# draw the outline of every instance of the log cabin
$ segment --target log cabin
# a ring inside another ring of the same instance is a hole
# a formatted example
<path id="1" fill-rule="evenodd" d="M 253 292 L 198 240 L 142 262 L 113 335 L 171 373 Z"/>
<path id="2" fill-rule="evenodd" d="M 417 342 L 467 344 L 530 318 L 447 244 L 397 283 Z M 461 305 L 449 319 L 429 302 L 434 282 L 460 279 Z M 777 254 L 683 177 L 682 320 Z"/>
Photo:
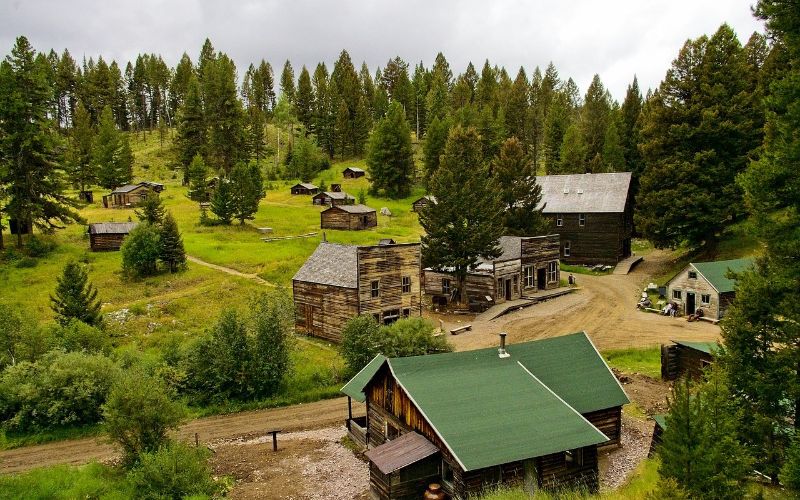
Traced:
<path id="1" fill-rule="evenodd" d="M 366 456 L 370 463 L 370 495 L 377 499 L 420 498 L 428 483 L 439 483 L 451 498 L 464 498 L 477 495 L 492 487 L 521 485 L 528 494 L 540 488 L 548 489 L 574 485 L 596 491 L 598 487 L 598 447 L 620 443 L 622 405 L 629 403 L 627 395 L 585 332 L 506 346 L 501 333 L 500 349 L 487 349 L 401 358 L 376 357 L 341 389 L 348 397 L 348 431 L 353 440 L 368 449 Z M 366 416 L 353 418 L 352 403 L 354 399 L 365 404 Z"/>
<path id="2" fill-rule="evenodd" d="M 631 240 L 633 228 L 633 200 L 631 194 L 631 172 L 615 173 L 536 176 L 536 180 L 542 189 L 542 213 L 550 222 L 549 232 L 561 235 L 561 261 L 571 264 L 604 264 L 613 265 L 631 255 Z"/>
<path id="3" fill-rule="evenodd" d="M 347 321 L 361 314 L 371 314 L 379 323 L 390 324 L 400 318 L 421 315 L 420 255 L 420 243 L 412 243 L 389 245 L 355 246 L 322 242 L 293 278 L 292 284 L 295 309 L 295 324 L 298 331 L 334 342 L 340 342 L 342 329 Z"/>
<path id="4" fill-rule="evenodd" d="M 469 300 L 472 307 L 479 310 L 491 305 L 534 295 L 539 291 L 558 288 L 560 281 L 559 246 L 559 235 L 545 235 L 547 236 L 527 237 L 504 236 L 499 239 L 499 246 L 502 252 L 500 256 L 494 259 L 480 259 L 478 263 L 467 276 L 465 283 Z M 434 304 L 445 307 L 456 295 L 457 280 L 449 271 L 426 268 L 424 272 L 424 291 Z"/>
<path id="5" fill-rule="evenodd" d="M 330 186 L 330 191 L 333 192 L 340 192 L 342 191 L 341 184 L 339 183 L 332 183 Z"/>
<path id="6" fill-rule="evenodd" d="M 117 188 L 107 195 L 104 195 L 102 200 L 104 208 L 128 208 L 136 206 L 150 196 L 157 196 L 162 192 L 164 188 L 162 184 L 146 181 L 135 184 L 129 184 Z"/>
<path id="7" fill-rule="evenodd" d="M 87 231 L 90 242 L 90 247 L 92 251 L 115 251 L 120 249 L 124 239 L 137 224 L 134 222 L 107 222 L 103 223 L 97 223 L 89 224 Z"/>
<path id="8" fill-rule="evenodd" d="M 412 211 L 419 213 L 422 208 L 426 207 L 430 203 L 436 204 L 436 198 L 432 195 L 426 195 L 416 200 L 412 204 Z"/>
<path id="9" fill-rule="evenodd" d="M 675 380 L 684 375 L 694 379 L 700 379 L 705 369 L 713 364 L 716 352 L 721 349 L 720 344 L 713 342 L 673 341 L 673 344 L 661 346 L 661 376 L 664 381 Z"/>
<path id="10" fill-rule="evenodd" d="M 298 183 L 291 187 L 291 195 L 312 195 L 318 193 L 319 189 L 316 185 L 309 183 Z"/>
<path id="11" fill-rule="evenodd" d="M 363 169 L 355 167 L 348 167 L 343 170 L 343 177 L 347 179 L 354 179 L 365 176 L 365 172 Z"/>
<path id="12" fill-rule="evenodd" d="M 312 204 L 322 206 L 327 205 L 331 206 L 348 205 L 355 204 L 355 198 L 347 193 L 339 191 L 341 192 L 322 192 L 318 193 L 312 197 Z"/>
<path id="13" fill-rule="evenodd" d="M 354 230 L 362 230 L 371 228 L 377 226 L 377 215 L 376 210 L 360 204 L 348 205 L 332 206 L 321 212 L 321 229 Z"/>
<path id="14" fill-rule="evenodd" d="M 704 317 L 716 320 L 723 319 L 728 308 L 735 298 L 736 279 L 728 276 L 728 272 L 737 273 L 742 272 L 753 266 L 753 258 L 743 258 L 741 259 L 709 262 L 691 263 L 667 282 L 667 298 L 679 305 L 679 312 L 686 315 L 695 314 L 698 309 L 702 309 Z"/>

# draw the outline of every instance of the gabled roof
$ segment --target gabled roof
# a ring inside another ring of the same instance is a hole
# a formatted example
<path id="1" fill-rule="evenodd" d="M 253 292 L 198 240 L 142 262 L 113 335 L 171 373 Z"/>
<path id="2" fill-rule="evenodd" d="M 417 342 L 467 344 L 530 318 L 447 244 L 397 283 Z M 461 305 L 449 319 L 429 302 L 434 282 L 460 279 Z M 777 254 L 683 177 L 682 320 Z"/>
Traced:
<path id="1" fill-rule="evenodd" d="M 437 203 L 437 200 L 435 196 L 431 195 L 425 195 L 415 200 L 412 204 L 415 204 L 423 200 L 427 200 L 435 204 Z"/>
<path id="2" fill-rule="evenodd" d="M 298 183 L 291 187 L 294 188 L 299 186 L 310 190 L 314 189 L 318 189 L 318 186 L 315 185 L 310 183 Z"/>
<path id="3" fill-rule="evenodd" d="M 324 191 L 326 192 L 321 192 L 315 195 L 314 198 L 321 197 L 327 197 L 333 199 L 355 199 L 354 197 L 345 192 L 334 192 Z"/>
<path id="4" fill-rule="evenodd" d="M 357 288 L 357 246 L 322 242 L 293 277 L 293 281 L 302 281 L 348 288 Z"/>
<path id="5" fill-rule="evenodd" d="M 103 223 L 95 223 L 89 224 L 87 232 L 90 234 L 128 234 L 131 230 L 137 226 L 137 222 L 105 222 Z"/>
<path id="6" fill-rule="evenodd" d="M 741 259 L 717 261 L 712 262 L 690 263 L 690 266 L 694 267 L 719 293 L 735 292 L 736 280 L 727 277 L 727 272 L 740 273 L 753 266 L 754 258 L 741 258 Z"/>
<path id="7" fill-rule="evenodd" d="M 666 430 L 667 426 L 665 418 L 665 415 L 661 414 L 657 415 L 653 415 L 652 417 L 655 422 L 663 429 L 661 430 Z"/>
<path id="8" fill-rule="evenodd" d="M 355 400 L 360 402 L 364 402 L 366 398 L 363 389 L 372 378 L 387 358 L 381 354 L 378 354 L 348 382 L 340 391 Z"/>
<path id="9" fill-rule="evenodd" d="M 624 213 L 629 194 L 631 179 L 631 172 L 619 172 L 617 173 L 583 174 L 536 176 L 536 182 L 542 187 L 542 197 L 543 213 Z"/>
<path id="10" fill-rule="evenodd" d="M 362 169 L 357 167 L 348 167 L 344 169 L 343 172 L 348 171 L 354 172 L 357 173 L 362 173 L 366 172 Z"/>
<path id="11" fill-rule="evenodd" d="M 439 452 L 439 449 L 424 437 L 416 432 L 409 432 L 395 439 L 380 445 L 367 451 L 364 455 L 384 474 L 389 474 L 421 460 Z"/>
<path id="12" fill-rule="evenodd" d="M 328 208 L 322 212 L 324 213 L 333 210 L 342 210 L 349 213 L 356 214 L 363 214 L 376 212 L 376 210 L 365 205 L 359 204 L 352 205 L 336 205 Z"/>
<path id="13" fill-rule="evenodd" d="M 689 341 L 673 340 L 672 342 L 678 345 L 689 348 L 711 355 L 715 355 L 721 348 L 720 344 L 716 342 L 699 342 Z"/>
<path id="14" fill-rule="evenodd" d="M 128 193 L 140 188 L 150 188 L 152 187 L 144 183 L 137 184 L 128 184 L 114 189 L 110 194 L 121 194 Z"/>

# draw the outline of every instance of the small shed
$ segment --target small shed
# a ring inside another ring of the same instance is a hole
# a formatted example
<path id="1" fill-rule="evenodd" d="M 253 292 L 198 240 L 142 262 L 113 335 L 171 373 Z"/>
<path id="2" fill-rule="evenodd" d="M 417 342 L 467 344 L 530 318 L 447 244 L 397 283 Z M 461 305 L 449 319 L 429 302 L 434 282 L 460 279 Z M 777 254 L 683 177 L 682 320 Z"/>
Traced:
<path id="1" fill-rule="evenodd" d="M 321 206 L 326 205 L 334 206 L 355 204 L 355 198 L 347 193 L 342 191 L 336 192 L 327 191 L 325 192 L 320 192 L 312 197 L 312 204 Z"/>
<path id="2" fill-rule="evenodd" d="M 663 433 L 667 426 L 666 424 L 665 415 L 655 415 L 651 418 L 654 420 L 654 427 L 649 451 L 648 456 L 651 457 L 653 456 L 658 446 L 661 444 L 662 440 Z"/>
<path id="3" fill-rule="evenodd" d="M 298 183 L 291 187 L 291 195 L 312 195 L 318 193 L 319 189 L 316 185 L 309 183 Z"/>
<path id="4" fill-rule="evenodd" d="M 114 251 L 120 249 L 124 239 L 137 224 L 134 222 L 106 222 L 102 223 L 97 223 L 89 224 L 87 231 L 90 242 L 90 247 L 92 251 Z"/>
<path id="5" fill-rule="evenodd" d="M 728 272 L 739 273 L 753 266 L 753 258 L 743 258 L 739 259 L 708 262 L 690 263 L 681 271 L 667 282 L 667 299 L 677 303 L 680 310 L 687 315 L 694 314 L 701 308 L 705 318 L 716 320 L 723 318 L 728 308 L 735 298 L 736 279 L 728 277 Z"/>
<path id="6" fill-rule="evenodd" d="M 377 214 L 375 209 L 359 204 L 355 205 L 335 205 L 321 212 L 321 229 L 360 230 L 371 228 L 377 226 Z"/>
<path id="7" fill-rule="evenodd" d="M 343 174 L 344 178 L 349 179 L 353 179 L 365 176 L 365 172 L 363 169 L 355 167 L 348 167 L 343 170 Z"/>
<path id="8" fill-rule="evenodd" d="M 420 212 L 420 210 L 426 206 L 431 203 L 436 204 L 437 202 L 435 196 L 431 195 L 426 195 L 416 200 L 412 204 L 412 211 L 416 212 Z"/>
<path id="9" fill-rule="evenodd" d="M 721 348 L 717 342 L 704 342 L 682 341 L 678 340 L 669 345 L 661 345 L 661 375 L 663 380 L 674 380 L 685 374 L 691 378 L 700 378 L 705 368 L 713 364 L 716 352 Z"/>
<path id="10" fill-rule="evenodd" d="M 141 184 L 147 186 L 153 191 L 157 193 L 162 193 L 165 189 L 165 188 L 164 184 L 150 181 L 144 181 L 139 184 Z"/>
<path id="11" fill-rule="evenodd" d="M 332 183 L 330 186 L 330 191 L 333 192 L 341 192 L 342 190 L 341 184 L 339 183 Z"/>
<path id="12" fill-rule="evenodd" d="M 162 184 L 144 181 L 137 184 L 129 184 L 117 188 L 107 195 L 103 195 L 103 206 L 106 208 L 126 208 L 136 206 L 150 196 L 157 196 L 164 189 Z"/>
<path id="13" fill-rule="evenodd" d="M 381 498 L 393 499 L 410 498 L 419 498 L 419 493 L 425 490 L 428 484 L 438 482 L 440 476 L 439 472 L 441 457 L 439 449 L 427 439 L 418 433 L 412 431 L 369 450 L 364 454 L 370 463 L 370 489 Z"/>

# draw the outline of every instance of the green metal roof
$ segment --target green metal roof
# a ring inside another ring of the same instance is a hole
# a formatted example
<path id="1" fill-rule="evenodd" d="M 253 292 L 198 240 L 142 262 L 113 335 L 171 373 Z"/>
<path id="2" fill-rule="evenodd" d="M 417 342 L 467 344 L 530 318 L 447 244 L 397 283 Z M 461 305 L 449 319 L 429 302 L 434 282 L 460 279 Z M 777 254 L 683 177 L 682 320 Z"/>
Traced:
<path id="1" fill-rule="evenodd" d="M 341 389 L 341 392 L 360 402 L 364 402 L 366 398 L 363 389 L 372 378 L 387 358 L 381 354 L 378 354 Z"/>
<path id="2" fill-rule="evenodd" d="M 716 351 L 720 350 L 721 346 L 716 342 L 703 342 L 685 341 L 677 340 L 673 343 L 683 346 L 688 347 L 695 350 L 703 352 L 710 355 L 714 355 Z"/>
<path id="3" fill-rule="evenodd" d="M 667 426 L 666 424 L 665 415 L 653 415 L 652 417 L 655 422 L 663 429 L 665 430 Z"/>
<path id="4" fill-rule="evenodd" d="M 741 272 L 752 266 L 754 258 L 741 258 L 741 259 L 694 263 L 690 264 L 720 293 L 734 292 L 736 280 L 728 278 L 727 274 L 729 270 L 735 273 Z"/>

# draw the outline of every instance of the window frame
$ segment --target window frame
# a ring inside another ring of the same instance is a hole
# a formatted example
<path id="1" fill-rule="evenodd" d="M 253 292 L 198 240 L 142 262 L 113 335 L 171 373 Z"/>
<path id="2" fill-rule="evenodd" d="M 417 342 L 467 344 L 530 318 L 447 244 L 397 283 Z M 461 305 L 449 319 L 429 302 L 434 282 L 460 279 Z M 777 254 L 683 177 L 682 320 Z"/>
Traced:
<path id="1" fill-rule="evenodd" d="M 697 271 L 690 270 L 689 272 L 688 270 L 688 279 L 697 279 Z"/>
<path id="2" fill-rule="evenodd" d="M 672 292 L 672 300 L 683 300 L 682 290 L 680 289 L 673 289 Z"/>
<path id="3" fill-rule="evenodd" d="M 450 279 L 448 278 L 442 278 L 442 294 L 445 295 L 449 296 L 451 294 L 452 290 L 452 284 Z"/>
<path id="4" fill-rule="evenodd" d="M 558 278 L 558 265 L 557 261 L 551 261 L 548 265 L 548 270 L 547 277 L 549 283 L 557 282 Z"/>
<path id="5" fill-rule="evenodd" d="M 560 213 L 556 215 L 556 226 L 559 227 L 563 227 L 563 214 L 560 214 Z"/>
<path id="6" fill-rule="evenodd" d="M 535 265 L 528 265 L 523 267 L 523 282 L 525 288 L 533 288 L 535 285 Z"/>
<path id="7" fill-rule="evenodd" d="M 701 296 L 701 301 L 700 299 L 701 305 L 707 306 L 710 305 L 711 301 L 711 294 L 700 294 Z"/>
<path id="8" fill-rule="evenodd" d="M 563 252 L 562 252 L 564 257 L 570 257 L 571 255 L 571 241 L 569 240 L 565 240 L 564 243 L 563 248 Z"/>
<path id="9" fill-rule="evenodd" d="M 411 276 L 403 276 L 401 279 L 402 293 L 406 294 L 407 293 L 411 293 Z"/>
<path id="10" fill-rule="evenodd" d="M 578 223 L 579 227 L 585 227 L 586 225 L 586 214 L 584 213 L 579 213 L 578 216 Z"/>
<path id="11" fill-rule="evenodd" d="M 375 299 L 376 298 L 380 298 L 380 280 L 371 280 L 370 285 L 371 298 Z"/>

